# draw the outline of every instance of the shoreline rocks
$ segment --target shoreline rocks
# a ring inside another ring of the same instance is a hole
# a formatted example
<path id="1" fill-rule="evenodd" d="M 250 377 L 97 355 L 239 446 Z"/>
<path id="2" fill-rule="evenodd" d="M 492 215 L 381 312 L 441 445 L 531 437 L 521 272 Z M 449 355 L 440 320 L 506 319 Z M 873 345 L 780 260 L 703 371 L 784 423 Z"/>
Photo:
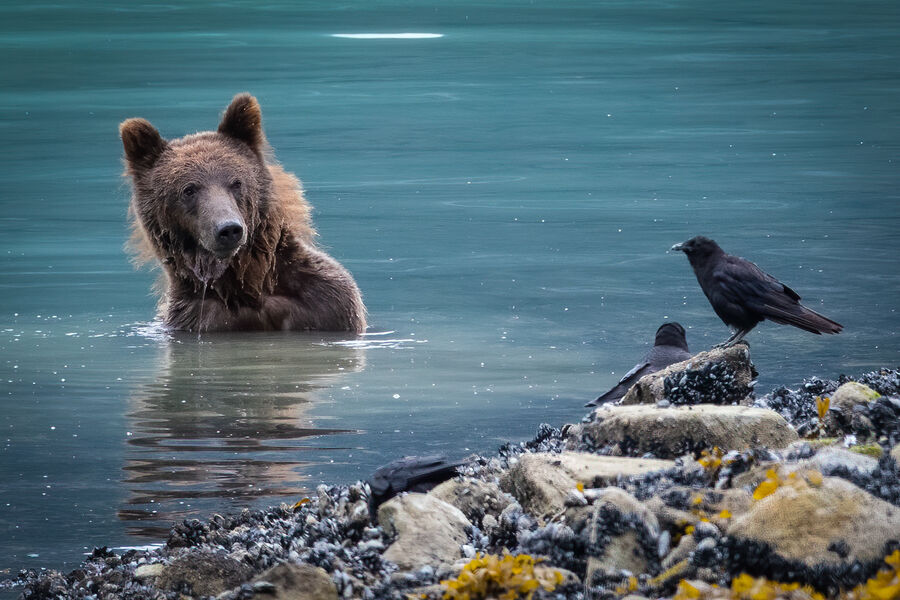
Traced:
<path id="1" fill-rule="evenodd" d="M 732 583 L 777 592 L 799 583 L 831 599 L 860 585 L 883 586 L 900 572 L 900 522 L 900 374 L 896 369 L 884 369 L 855 378 L 860 386 L 812 378 L 797 389 L 781 388 L 747 406 L 693 401 L 745 395 L 750 371 L 730 380 L 731 392 L 723 389 L 722 367 L 704 367 L 703 355 L 688 360 L 691 402 L 603 406 L 578 424 L 555 428 L 542 424 L 535 438 L 468 461 L 461 475 L 426 493 L 401 494 L 380 506 L 376 523 L 369 519 L 367 485 L 321 486 L 307 503 L 176 523 L 164 548 L 130 551 L 117 555 L 101 548 L 71 573 L 24 571 L 14 580 L 26 600 L 188 600 L 407 599 L 410 595 L 436 600 L 451 588 L 476 600 L 480 574 L 465 568 L 475 556 L 496 555 L 495 564 L 513 564 L 504 553 L 537 561 L 532 580 L 496 571 L 489 588 L 499 595 L 521 587 L 534 591 L 534 600 L 639 597 L 725 598 Z M 815 405 L 824 393 L 851 419 L 834 419 L 837 436 L 824 439 L 830 416 Z M 671 395 L 674 370 L 653 383 Z"/>

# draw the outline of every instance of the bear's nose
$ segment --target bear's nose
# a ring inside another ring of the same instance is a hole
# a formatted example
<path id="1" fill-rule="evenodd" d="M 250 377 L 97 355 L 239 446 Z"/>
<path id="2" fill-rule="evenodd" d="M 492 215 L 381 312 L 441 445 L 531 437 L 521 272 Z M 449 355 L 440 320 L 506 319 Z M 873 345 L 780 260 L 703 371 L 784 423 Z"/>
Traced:
<path id="1" fill-rule="evenodd" d="M 237 246 L 241 241 L 243 234 L 243 227 L 240 223 L 233 221 L 229 221 L 218 225 L 216 233 L 216 239 L 219 245 L 230 248 Z"/>

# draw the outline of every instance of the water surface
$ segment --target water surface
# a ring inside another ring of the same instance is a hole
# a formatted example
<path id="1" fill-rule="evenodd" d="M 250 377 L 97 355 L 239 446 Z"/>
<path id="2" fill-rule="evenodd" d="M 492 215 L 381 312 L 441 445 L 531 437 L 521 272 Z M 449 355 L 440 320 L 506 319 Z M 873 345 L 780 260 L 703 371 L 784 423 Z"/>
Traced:
<path id="1" fill-rule="evenodd" d="M 738 6 L 700 2 L 390 2 L 386 3 L 236 2 L 168 4 L 90 2 L 5 4 L 0 9 L 0 167 L 3 181 L 0 250 L 0 568 L 71 567 L 94 545 L 124 546 L 160 542 L 172 520 L 300 499 L 321 482 L 351 482 L 402 454 L 442 451 L 456 457 L 528 438 L 542 421 L 560 425 L 582 417 L 582 404 L 612 385 L 640 356 L 665 318 L 685 324 L 692 349 L 705 348 L 729 335 L 700 292 L 684 256 L 665 252 L 672 244 L 702 232 L 791 284 L 811 306 L 846 325 L 843 335 L 825 338 L 765 323 L 749 336 L 763 391 L 810 376 L 856 373 L 898 363 L 898 156 L 900 25 L 895 1 L 784 3 L 767 0 Z M 166 335 L 153 325 L 152 271 L 133 271 L 125 251 L 127 198 L 116 128 L 122 119 L 142 115 L 169 137 L 215 127 L 221 109 L 239 91 L 252 91 L 262 103 L 267 133 L 280 161 L 304 180 L 324 246 L 355 274 L 370 310 L 371 334 L 359 340 L 310 334 Z"/>

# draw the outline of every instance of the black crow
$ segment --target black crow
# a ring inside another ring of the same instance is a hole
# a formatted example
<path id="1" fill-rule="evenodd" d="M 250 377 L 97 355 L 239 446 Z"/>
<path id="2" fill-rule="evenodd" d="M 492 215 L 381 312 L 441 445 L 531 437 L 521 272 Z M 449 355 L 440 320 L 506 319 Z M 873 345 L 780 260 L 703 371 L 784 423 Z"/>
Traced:
<path id="1" fill-rule="evenodd" d="M 371 491 L 369 499 L 369 505 L 370 513 L 374 519 L 379 505 L 402 492 L 426 492 L 458 474 L 457 469 L 466 461 L 450 462 L 445 455 L 436 454 L 423 456 L 405 456 L 377 469 L 367 482 Z"/>
<path id="2" fill-rule="evenodd" d="M 601 396 L 585 405 L 591 407 L 621 399 L 636 382 L 644 376 L 661 370 L 672 364 L 686 360 L 691 357 L 686 340 L 684 328 L 679 323 L 671 322 L 660 326 L 656 333 L 654 347 L 643 357 L 642 361 L 625 374 L 616 386 Z"/>
<path id="3" fill-rule="evenodd" d="M 768 319 L 777 323 L 791 325 L 816 334 L 826 333 L 835 334 L 842 331 L 843 326 L 815 312 L 799 303 L 800 296 L 790 288 L 762 270 L 750 261 L 725 253 L 714 240 L 701 236 L 697 236 L 683 243 L 674 245 L 670 250 L 685 252 L 702 289 L 716 313 L 733 331 L 730 338 L 715 347 L 729 347 L 741 341 L 759 322 Z"/>

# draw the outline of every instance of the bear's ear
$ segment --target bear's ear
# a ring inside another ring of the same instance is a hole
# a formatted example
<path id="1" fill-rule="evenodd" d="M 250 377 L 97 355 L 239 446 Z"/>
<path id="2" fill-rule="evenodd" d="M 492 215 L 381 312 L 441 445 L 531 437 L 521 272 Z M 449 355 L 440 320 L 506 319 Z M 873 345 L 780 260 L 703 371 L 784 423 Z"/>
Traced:
<path id="1" fill-rule="evenodd" d="M 121 123 L 119 127 L 120 136 L 122 140 L 129 169 L 134 173 L 151 168 L 168 145 L 165 141 L 151 124 L 144 119 L 132 118 Z"/>
<path id="2" fill-rule="evenodd" d="M 261 152 L 265 143 L 265 139 L 262 127 L 261 109 L 256 99 L 249 92 L 236 95 L 228 107 L 218 128 L 218 132 L 225 135 L 244 142 L 256 152 Z"/>

